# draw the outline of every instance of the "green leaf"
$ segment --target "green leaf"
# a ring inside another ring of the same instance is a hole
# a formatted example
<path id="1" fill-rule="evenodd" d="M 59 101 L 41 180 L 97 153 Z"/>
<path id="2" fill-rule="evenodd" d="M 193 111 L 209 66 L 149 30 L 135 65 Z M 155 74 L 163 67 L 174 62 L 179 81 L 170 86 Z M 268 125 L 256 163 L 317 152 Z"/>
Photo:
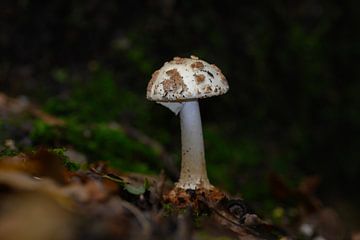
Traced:
<path id="1" fill-rule="evenodd" d="M 130 193 L 135 195 L 139 195 L 144 194 L 146 190 L 145 185 L 136 186 L 128 184 L 127 183 L 124 187 L 124 189 Z"/>

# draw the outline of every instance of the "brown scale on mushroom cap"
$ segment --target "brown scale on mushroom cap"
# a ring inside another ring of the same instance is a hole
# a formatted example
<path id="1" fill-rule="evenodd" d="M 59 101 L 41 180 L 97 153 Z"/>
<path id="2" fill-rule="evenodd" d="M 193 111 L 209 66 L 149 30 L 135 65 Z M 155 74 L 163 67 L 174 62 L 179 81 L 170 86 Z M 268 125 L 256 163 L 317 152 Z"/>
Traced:
<path id="1" fill-rule="evenodd" d="M 191 64 L 191 68 L 195 68 L 202 69 L 204 68 L 204 64 L 202 62 L 198 61 L 196 62 Z"/>
<path id="2" fill-rule="evenodd" d="M 203 74 L 197 74 L 199 75 L 195 75 L 194 74 L 195 78 L 197 84 L 201 84 L 203 81 L 204 83 L 205 77 Z"/>
<path id="3" fill-rule="evenodd" d="M 147 93 L 149 94 L 151 91 L 152 87 L 158 76 L 160 72 L 161 71 L 157 70 L 152 74 L 152 77 L 149 82 L 147 88 Z"/>
<path id="4" fill-rule="evenodd" d="M 187 58 L 175 57 L 174 56 L 173 60 L 170 61 L 171 64 L 181 64 L 185 63 L 186 59 Z"/>
<path id="5" fill-rule="evenodd" d="M 211 93 L 212 91 L 212 87 L 208 85 L 204 88 L 204 92 L 207 93 Z"/>
<path id="6" fill-rule="evenodd" d="M 162 83 L 165 94 L 169 92 L 177 92 L 179 89 L 182 93 L 182 91 L 187 91 L 188 89 L 187 85 L 184 82 L 182 77 L 176 69 L 172 69 L 165 72 L 170 77 L 170 79 L 164 80 Z"/>

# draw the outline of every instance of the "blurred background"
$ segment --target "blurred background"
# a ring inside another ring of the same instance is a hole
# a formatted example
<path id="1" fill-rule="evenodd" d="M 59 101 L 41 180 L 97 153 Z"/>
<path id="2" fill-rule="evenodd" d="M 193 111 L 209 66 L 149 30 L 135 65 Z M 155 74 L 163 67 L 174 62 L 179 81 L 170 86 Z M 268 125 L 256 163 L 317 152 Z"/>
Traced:
<path id="1" fill-rule="evenodd" d="M 315 191 L 325 205 L 335 208 L 348 223 L 355 225 L 359 217 L 360 125 L 360 72 L 359 68 L 360 40 L 360 3 L 356 1 L 314 0 L 292 1 L 214 1 L 210 0 L 188 1 L 164 0 L 130 1 L 101 0 L 77 1 L 54 0 L 50 1 L 6 0 L 0 2 L 0 91 L 7 96 L 34 104 L 47 113 L 64 121 L 65 125 L 53 126 L 43 119 L 0 119 L 0 140 L 12 139 L 19 150 L 28 150 L 39 146 L 71 148 L 82 154 L 90 161 L 105 161 L 117 169 L 158 175 L 162 168 L 172 180 L 176 180 L 179 166 L 180 136 L 179 119 L 167 109 L 145 98 L 146 86 L 153 72 L 175 56 L 188 57 L 192 54 L 218 66 L 228 79 L 230 90 L 226 95 L 200 101 L 204 130 L 209 176 L 213 184 L 235 195 L 241 195 L 265 214 L 280 204 L 273 196 L 271 178 L 280 179 L 288 188 L 296 189 L 302 181 L 310 176 L 319 180 Z"/>

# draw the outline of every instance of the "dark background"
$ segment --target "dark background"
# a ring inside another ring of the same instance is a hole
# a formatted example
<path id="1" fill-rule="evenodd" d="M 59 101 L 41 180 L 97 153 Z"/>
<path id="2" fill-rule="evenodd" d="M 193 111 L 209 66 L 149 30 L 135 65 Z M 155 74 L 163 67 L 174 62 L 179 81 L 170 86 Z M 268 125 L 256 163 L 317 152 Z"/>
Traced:
<path id="1" fill-rule="evenodd" d="M 145 150 L 143 155 L 134 157 L 140 148 L 132 147 L 135 143 L 105 131 L 86 141 L 76 131 L 96 124 L 115 122 L 136 128 L 160 142 L 177 160 L 180 147 L 178 119 L 166 109 L 145 99 L 145 89 L 151 73 L 175 56 L 187 57 L 193 54 L 221 68 L 229 82 L 230 90 L 226 95 L 201 101 L 209 174 L 213 183 L 234 194 L 242 194 L 246 199 L 266 205 L 271 199 L 267 175 L 277 173 L 289 186 L 296 187 L 303 177 L 314 175 L 319 176 L 321 180 L 317 193 L 326 204 L 334 206 L 346 216 L 359 210 L 357 204 L 360 200 L 358 188 L 360 163 L 359 139 L 360 125 L 360 81 L 359 58 L 360 52 L 359 1 L 237 1 L 221 0 L 180 1 L 172 0 L 124 1 L 107 0 L 71 1 L 13 1 L 0 2 L 0 91 L 14 97 L 24 95 L 50 113 L 66 120 L 70 130 L 64 134 L 46 130 L 38 123 L 28 132 L 32 142 L 18 145 L 24 148 L 45 144 L 52 146 L 72 146 L 81 151 L 91 160 L 121 161 L 120 167 L 126 170 L 157 173 L 164 166 Z M 3 138 L 21 139 L 20 135 L 3 129 Z M 137 165 L 133 167 L 134 158 Z"/>

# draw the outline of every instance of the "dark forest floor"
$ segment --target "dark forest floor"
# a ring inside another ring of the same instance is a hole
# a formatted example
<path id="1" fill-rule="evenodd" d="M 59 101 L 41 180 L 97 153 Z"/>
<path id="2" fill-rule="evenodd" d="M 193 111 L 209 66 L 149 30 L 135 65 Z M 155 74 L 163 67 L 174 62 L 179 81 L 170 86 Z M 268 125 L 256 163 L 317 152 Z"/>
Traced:
<path id="1" fill-rule="evenodd" d="M 164 200 L 164 196 L 174 185 L 163 173 L 156 175 L 148 175 L 123 171 L 107 166 L 103 161 L 88 162 L 83 154 L 74 149 L 57 148 L 52 149 L 36 146 L 20 152 L 16 143 L 9 137 L 1 148 L 0 169 L 0 239 L 40 239 L 218 239 L 350 239 L 359 240 L 359 233 L 349 232 L 346 226 L 340 219 L 334 209 L 324 206 L 314 193 L 319 181 L 315 176 L 304 179 L 297 189 L 290 189 L 276 174 L 271 177 L 274 199 L 291 202 L 292 208 L 278 208 L 273 211 L 273 216 L 258 216 L 250 204 L 238 197 L 227 196 L 215 204 L 207 202 L 206 199 L 197 199 L 200 207 L 195 211 L 189 208 L 179 209 Z M 26 132 L 36 120 L 40 119 L 50 125 L 64 125 L 63 121 L 44 112 L 34 104 L 0 94 L 0 113 L 4 124 L 10 128 L 15 121 L 22 126 L 16 129 L 17 137 L 21 132 L 26 137 Z"/>

